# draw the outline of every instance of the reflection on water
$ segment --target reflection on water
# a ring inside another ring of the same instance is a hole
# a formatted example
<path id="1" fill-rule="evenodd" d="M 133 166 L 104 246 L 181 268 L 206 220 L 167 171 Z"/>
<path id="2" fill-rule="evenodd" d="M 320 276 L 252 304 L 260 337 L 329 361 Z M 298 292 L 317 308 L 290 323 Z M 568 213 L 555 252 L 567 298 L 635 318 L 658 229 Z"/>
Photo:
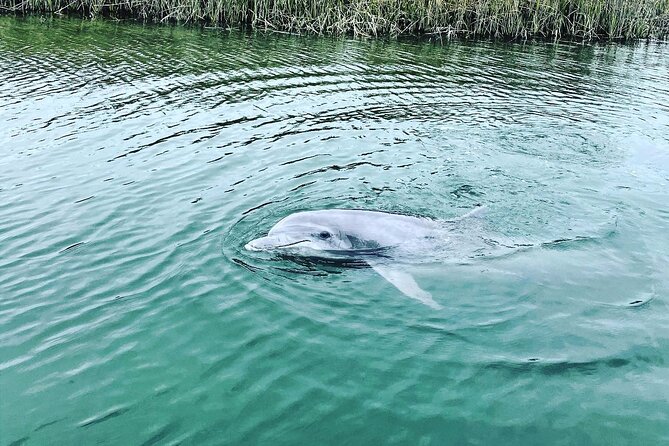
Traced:
<path id="1" fill-rule="evenodd" d="M 1 17 L 0 26 L 0 236 L 0 443 L 213 444 L 296 444 L 337 438 L 347 443 L 491 443 L 658 444 L 669 439 L 667 279 L 669 204 L 669 51 L 664 45 L 600 46 L 455 42 L 449 45 L 300 38 L 70 20 L 39 21 Z M 374 209 L 448 220 L 479 203 L 489 206 L 484 230 L 495 237 L 530 243 L 585 237 L 581 242 L 542 246 L 491 260 L 442 262 L 417 265 L 410 272 L 445 308 L 437 312 L 407 298 L 368 268 L 318 267 L 252 255 L 242 246 L 294 211 L 337 207 Z"/>

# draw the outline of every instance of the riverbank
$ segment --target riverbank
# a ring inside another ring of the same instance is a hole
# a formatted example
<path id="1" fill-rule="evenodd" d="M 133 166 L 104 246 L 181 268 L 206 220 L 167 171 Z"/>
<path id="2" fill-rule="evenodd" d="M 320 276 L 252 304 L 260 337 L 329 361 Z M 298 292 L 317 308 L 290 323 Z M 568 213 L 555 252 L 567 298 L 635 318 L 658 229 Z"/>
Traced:
<path id="1" fill-rule="evenodd" d="M 432 35 L 444 38 L 458 36 L 469 37 L 516 38 L 559 38 L 619 40 L 646 38 L 662 39 L 669 37 L 669 0 L 380 0 L 166 0 L 0 0 L 0 11 L 18 13 L 34 13 L 81 14 L 90 17 L 135 18 L 151 21 L 219 24 L 225 26 L 248 26 L 254 29 L 333 35 L 352 35 L 360 37 L 381 36 L 395 37 L 408 34 Z"/>

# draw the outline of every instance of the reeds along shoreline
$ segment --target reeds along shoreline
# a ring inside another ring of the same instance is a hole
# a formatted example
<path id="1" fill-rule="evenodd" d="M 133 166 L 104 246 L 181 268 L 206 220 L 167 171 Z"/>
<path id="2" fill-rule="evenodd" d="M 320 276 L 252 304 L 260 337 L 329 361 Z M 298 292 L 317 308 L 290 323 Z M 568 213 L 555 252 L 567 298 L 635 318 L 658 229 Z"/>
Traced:
<path id="1" fill-rule="evenodd" d="M 669 0 L 0 0 L 0 11 L 27 13 L 31 12 L 82 13 L 88 16 L 134 17 L 152 21 L 201 22 L 221 24 L 227 26 L 247 25 L 255 29 L 337 35 L 350 34 L 357 36 L 397 36 L 407 34 L 430 34 L 444 38 L 456 36 L 506 38 L 529 38 L 626 39 L 650 38 L 665 39 L 669 36 Z"/>

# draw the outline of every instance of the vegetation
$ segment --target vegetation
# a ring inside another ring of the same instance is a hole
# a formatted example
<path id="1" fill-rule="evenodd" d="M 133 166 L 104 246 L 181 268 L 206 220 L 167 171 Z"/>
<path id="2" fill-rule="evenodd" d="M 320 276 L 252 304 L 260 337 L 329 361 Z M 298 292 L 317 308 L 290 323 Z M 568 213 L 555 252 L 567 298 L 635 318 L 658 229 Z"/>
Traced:
<path id="1" fill-rule="evenodd" d="M 368 36 L 414 34 L 429 34 L 442 37 L 461 36 L 481 36 L 507 38 L 527 38 L 531 37 L 597 39 L 666 38 L 669 34 L 669 0 L 0 0 L 0 10 L 25 13 L 29 12 L 82 13 L 90 16 L 135 17 L 147 20 L 214 23 L 229 26 L 247 25 L 257 29 L 324 34 L 353 34 L 357 36 Z"/>

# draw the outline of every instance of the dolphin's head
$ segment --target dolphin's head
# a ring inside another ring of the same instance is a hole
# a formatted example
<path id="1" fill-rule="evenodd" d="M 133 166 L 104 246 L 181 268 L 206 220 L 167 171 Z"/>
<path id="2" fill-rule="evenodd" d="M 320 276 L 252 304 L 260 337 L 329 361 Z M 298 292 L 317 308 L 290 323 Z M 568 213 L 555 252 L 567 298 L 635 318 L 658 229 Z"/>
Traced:
<path id="1" fill-rule="evenodd" d="M 304 212 L 291 215 L 278 222 L 269 232 L 267 236 L 250 241 L 245 245 L 245 249 L 252 251 L 271 251 L 296 255 L 313 255 L 317 253 L 344 251 L 351 250 L 353 245 L 349 236 L 326 218 L 319 218 L 318 213 Z"/>

